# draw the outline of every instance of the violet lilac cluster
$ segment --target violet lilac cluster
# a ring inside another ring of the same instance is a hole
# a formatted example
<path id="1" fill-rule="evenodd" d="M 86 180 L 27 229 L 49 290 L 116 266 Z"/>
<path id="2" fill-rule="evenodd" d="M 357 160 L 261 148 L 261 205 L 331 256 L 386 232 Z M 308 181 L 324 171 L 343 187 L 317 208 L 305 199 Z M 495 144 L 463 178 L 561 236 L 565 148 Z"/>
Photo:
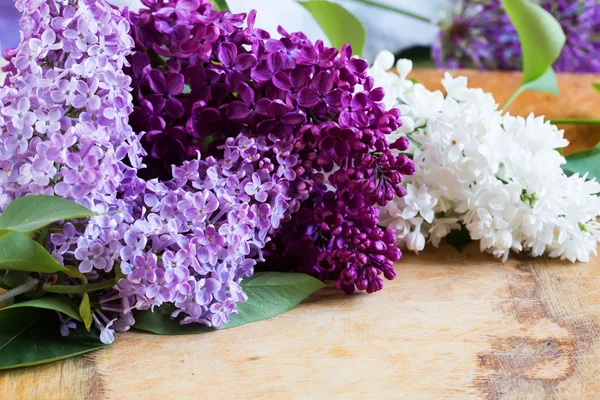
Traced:
<path id="1" fill-rule="evenodd" d="M 381 101 L 385 97 L 382 89 L 373 87 L 373 80 L 367 77 L 367 62 L 352 56 L 351 48 L 347 45 L 340 51 L 327 47 L 320 41 L 313 44 L 301 33 L 290 34 L 280 28 L 281 39 L 274 39 L 266 32 L 254 27 L 255 14 L 246 15 L 215 11 L 208 1 L 177 1 L 168 3 L 146 0 L 145 4 L 148 8 L 129 14 L 137 51 L 131 58 L 131 70 L 137 106 L 132 117 L 132 125 L 137 132 L 148 131 L 142 140 L 148 155 L 145 159 L 152 177 L 170 179 L 170 164 L 178 164 L 194 157 L 198 150 L 218 158 L 223 157 L 219 144 L 240 132 L 246 137 L 277 142 L 279 155 L 267 161 L 291 182 L 287 194 L 292 218 L 284 221 L 284 227 L 269 245 L 266 267 L 305 272 L 324 280 L 335 279 L 339 288 L 347 292 L 357 289 L 373 292 L 382 288 L 382 275 L 391 280 L 395 275 L 392 263 L 400 258 L 393 232 L 378 228 L 378 206 L 405 193 L 401 187 L 402 175 L 414 173 L 414 165 L 407 157 L 393 155 L 384 137 L 401 126 L 398 111 L 386 111 Z M 395 146 L 404 150 L 408 144 L 402 139 Z"/>
<path id="2" fill-rule="evenodd" d="M 501 0 L 455 0 L 447 21 L 441 24 L 438 36 L 432 47 L 432 56 L 438 68 L 470 68 L 488 70 L 517 70 L 522 68 L 522 51 L 517 33 L 502 5 Z M 540 0 L 539 4 L 559 21 L 567 37 L 566 44 L 554 65 L 555 70 L 561 72 L 600 72 L 600 61 L 597 56 L 600 51 L 600 3 L 596 0 Z"/>

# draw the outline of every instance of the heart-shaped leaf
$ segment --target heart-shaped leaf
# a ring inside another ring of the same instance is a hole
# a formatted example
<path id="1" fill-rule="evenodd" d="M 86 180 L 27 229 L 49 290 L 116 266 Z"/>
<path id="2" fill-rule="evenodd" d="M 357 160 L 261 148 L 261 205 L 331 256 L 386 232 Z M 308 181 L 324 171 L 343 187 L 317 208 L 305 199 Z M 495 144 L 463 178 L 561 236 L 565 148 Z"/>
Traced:
<path id="1" fill-rule="evenodd" d="M 77 305 L 65 296 L 51 295 L 47 295 L 42 297 L 13 304 L 13 305 L 3 308 L 2 311 L 10 309 L 22 308 L 26 307 L 31 308 L 38 308 L 57 311 L 62 313 L 78 321 L 82 321 L 78 309 Z"/>
<path id="2" fill-rule="evenodd" d="M 56 221 L 90 217 L 96 215 L 85 207 L 81 205 L 59 197 L 42 195 L 27 196 L 16 199 L 9 204 L 0 216 L 0 236 L 9 232 L 13 231 L 25 233 L 31 232 L 46 226 Z"/>
<path id="3" fill-rule="evenodd" d="M 322 0 L 310 0 L 300 2 L 313 16 L 319 24 L 331 42 L 333 46 L 339 49 L 346 43 L 350 44 L 355 54 L 362 55 L 366 39 L 366 31 L 361 21 L 339 4 Z"/>
<path id="4" fill-rule="evenodd" d="M 290 310 L 311 294 L 324 287 L 322 282 L 305 274 L 291 273 L 266 272 L 256 274 L 242 282 L 242 286 L 248 297 L 248 301 L 237 305 L 238 314 L 232 316 L 230 322 L 224 325 L 223 329 L 236 327 L 246 324 L 274 317 Z M 200 324 L 181 325 L 178 320 L 173 320 L 170 316 L 174 309 L 170 307 L 161 306 L 153 312 L 149 310 L 135 313 L 136 324 L 133 326 L 137 329 L 159 334 L 190 334 L 210 332 L 216 330 Z"/>
<path id="5" fill-rule="evenodd" d="M 80 326 L 70 332 L 69 337 L 62 337 L 60 333 L 60 322 L 56 313 L 38 308 L 28 308 L 24 309 L 14 308 L 0 309 L 0 369 L 14 368 L 42 364 L 75 356 L 106 347 L 99 339 L 97 332 L 88 332 Z"/>
<path id="6" fill-rule="evenodd" d="M 527 90 L 548 92 L 554 94 L 559 94 L 558 82 L 551 66 L 559 56 L 566 41 L 566 37 L 559 22 L 548 12 L 540 6 L 529 0 L 501 0 L 517 32 L 520 40 L 523 56 L 523 77 L 521 85 L 503 107 L 504 111 L 509 107 L 513 100 L 517 98 L 520 93 Z"/>
<path id="7" fill-rule="evenodd" d="M 32 272 L 52 273 L 62 271 L 68 270 L 56 262 L 52 256 L 39 244 L 30 238 L 25 234 L 17 232 L 13 232 L 1 237 L 0 238 L 0 269 L 14 270 Z"/>
<path id="8" fill-rule="evenodd" d="M 559 22 L 547 11 L 537 4 L 529 0 L 501 0 L 511 20 L 517 31 L 521 44 L 523 56 L 523 84 L 531 82 L 536 80 L 546 73 L 560 54 L 566 41 L 566 37 Z"/>

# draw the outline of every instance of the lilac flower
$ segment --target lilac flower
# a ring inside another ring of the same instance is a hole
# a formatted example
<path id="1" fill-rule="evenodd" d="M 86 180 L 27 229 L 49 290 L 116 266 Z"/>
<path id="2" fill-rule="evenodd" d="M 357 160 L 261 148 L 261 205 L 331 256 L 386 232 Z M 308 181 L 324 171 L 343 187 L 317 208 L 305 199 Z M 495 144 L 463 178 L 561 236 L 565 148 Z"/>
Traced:
<path id="1" fill-rule="evenodd" d="M 124 261 L 132 260 L 136 256 L 141 255 L 146 247 L 147 241 L 146 236 L 141 235 L 131 230 L 130 230 L 125 233 L 123 238 L 125 245 L 120 251 L 120 255 Z"/>
<path id="2" fill-rule="evenodd" d="M 98 90 L 99 84 L 99 80 L 96 78 L 92 78 L 89 84 L 82 81 L 78 81 L 76 87 L 76 91 L 80 94 L 75 95 L 71 104 L 74 108 L 82 109 L 86 108 L 89 110 L 98 110 L 101 105 L 101 101 L 100 97 L 96 94 Z"/>
<path id="3" fill-rule="evenodd" d="M 98 159 L 92 154 L 87 155 L 86 157 L 82 159 L 79 153 L 69 153 L 66 158 L 66 165 L 71 169 L 67 171 L 61 171 L 64 176 L 64 182 L 68 184 L 75 184 L 81 182 L 87 184 L 93 184 L 97 177 L 95 171 L 98 166 Z"/>
<path id="4" fill-rule="evenodd" d="M 184 79 L 182 75 L 177 73 L 169 74 L 167 78 L 165 78 L 164 74 L 158 70 L 152 70 L 148 75 L 148 85 L 154 94 L 147 97 L 151 104 L 159 110 L 165 109 L 167 117 L 172 118 L 180 118 L 185 113 L 181 102 L 174 97 L 178 95 L 184 90 Z"/>
<path id="5" fill-rule="evenodd" d="M 201 306 L 205 306 L 209 304 L 213 298 L 213 294 L 217 292 L 221 287 L 219 281 L 213 278 L 208 278 L 206 279 L 202 279 L 199 281 L 197 283 L 195 298 L 196 303 Z"/>
<path id="6" fill-rule="evenodd" d="M 166 269 L 165 274 L 165 280 L 169 282 L 175 281 L 180 282 L 186 281 L 189 277 L 190 273 L 188 268 L 190 264 L 190 256 L 186 250 L 180 250 L 175 253 L 173 251 L 167 250 L 162 257 L 162 262 Z"/>
<path id="7" fill-rule="evenodd" d="M 57 254 L 63 254 L 68 251 L 75 242 L 72 238 L 76 238 L 76 229 L 74 225 L 70 223 L 65 223 L 62 233 L 52 233 L 50 238 L 52 243 L 57 246 L 56 250 Z"/>
<path id="8" fill-rule="evenodd" d="M 17 106 L 2 107 L 1 113 L 7 117 L 11 118 L 12 126 L 17 129 L 22 129 L 26 126 L 31 126 L 35 124 L 36 118 L 35 113 L 30 110 L 31 103 L 27 97 L 23 97 L 18 100 Z"/>
<path id="9" fill-rule="evenodd" d="M 245 184 L 244 189 L 247 194 L 251 196 L 254 196 L 257 201 L 262 202 L 266 200 L 268 195 L 268 191 L 272 189 L 275 183 L 269 181 L 269 182 L 262 183 L 259 174 L 255 173 L 252 176 L 250 181 Z"/>
<path id="10" fill-rule="evenodd" d="M 41 134 L 47 134 L 60 131 L 61 125 L 59 120 L 63 117 L 61 108 L 55 108 L 50 110 L 47 114 L 40 111 L 36 111 L 35 113 L 37 121 L 35 124 L 35 130 Z"/>
<path id="11" fill-rule="evenodd" d="M 47 56 L 48 52 L 54 50 L 58 50 L 62 48 L 62 42 L 56 42 L 56 33 L 51 28 L 47 28 L 42 34 L 40 39 L 32 38 L 29 42 L 29 47 L 32 51 L 31 56 L 35 56 L 36 58 L 43 59 Z"/>
<path id="12" fill-rule="evenodd" d="M 88 247 L 81 247 L 76 250 L 74 254 L 76 259 L 81 261 L 79 264 L 79 270 L 84 273 L 88 273 L 95 269 L 103 269 L 107 267 L 107 263 L 104 257 L 102 257 L 104 252 L 104 247 L 99 243 L 95 243 Z"/>

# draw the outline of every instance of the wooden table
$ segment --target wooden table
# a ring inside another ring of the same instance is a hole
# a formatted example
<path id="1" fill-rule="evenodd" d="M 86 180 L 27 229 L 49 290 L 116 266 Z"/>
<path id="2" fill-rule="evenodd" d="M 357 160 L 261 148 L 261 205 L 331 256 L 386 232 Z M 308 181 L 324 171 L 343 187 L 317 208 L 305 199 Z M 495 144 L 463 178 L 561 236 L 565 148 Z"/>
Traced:
<path id="1" fill-rule="evenodd" d="M 110 349 L 47 365 L 0 373 L 0 399 L 206 399 L 221 398 L 274 399 L 315 398 L 498 399 L 600 399 L 600 258 L 586 264 L 513 256 L 505 263 L 479 252 L 475 242 L 460 253 L 450 247 L 428 248 L 419 257 L 408 253 L 397 266 L 398 276 L 378 294 L 346 296 L 329 289 L 319 292 L 292 311 L 279 317 L 238 328 L 204 335 L 167 337 L 138 333 L 121 334 Z M 532 111 L 553 118 L 600 117 L 600 98 L 589 86 L 598 76 L 585 75 L 577 76 L 560 76 L 563 98 L 540 94 L 526 94 L 511 107 L 512 112 L 525 115 Z M 495 92 L 501 104 L 519 83 L 518 74 L 468 72 L 471 84 Z M 567 133 L 577 148 L 593 146 L 600 138 L 600 128 L 580 127 Z M 435 85 L 441 74 L 435 71 L 417 71 L 414 76 L 427 85 Z"/>

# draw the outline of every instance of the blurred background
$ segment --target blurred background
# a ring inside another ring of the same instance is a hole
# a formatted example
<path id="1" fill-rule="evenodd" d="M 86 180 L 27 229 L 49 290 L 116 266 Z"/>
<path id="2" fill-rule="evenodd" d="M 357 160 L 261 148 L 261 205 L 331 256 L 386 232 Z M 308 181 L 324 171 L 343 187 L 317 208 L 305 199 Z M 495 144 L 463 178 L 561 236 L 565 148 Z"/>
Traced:
<path id="1" fill-rule="evenodd" d="M 365 46 L 353 46 L 354 52 L 362 56 L 372 63 L 379 51 L 388 50 L 398 56 L 412 59 L 417 67 L 464 68 L 483 70 L 521 70 L 522 58 L 520 43 L 517 33 L 503 8 L 501 0 L 258 0 L 225 0 L 233 13 L 248 12 L 253 9 L 258 10 L 256 26 L 274 33 L 280 25 L 290 32 L 302 31 L 313 41 L 320 39 L 329 45 L 339 46 L 346 41 L 363 43 L 366 34 Z M 566 44 L 559 58 L 553 66 L 556 72 L 600 72 L 600 0 L 530 0 L 541 6 L 557 20 L 566 35 Z M 19 12 L 15 9 L 13 0 L 0 0 L 0 49 L 16 47 L 19 41 L 18 28 Z M 136 12 L 142 5 L 141 0 L 108 0 L 118 6 L 127 6 Z M 338 43 L 331 43 L 328 37 L 337 37 Z"/>
<path id="2" fill-rule="evenodd" d="M 396 53 L 415 46 L 429 46 L 434 40 L 437 30 L 435 25 L 424 23 L 396 13 L 351 0 L 335 1 L 342 5 L 360 19 L 367 31 L 367 43 L 364 54 L 371 62 L 379 50 L 386 49 Z M 276 27 L 280 25 L 290 32 L 303 31 L 313 40 L 322 39 L 329 44 L 327 37 L 319 25 L 308 11 L 294 0 L 227 0 L 228 5 L 233 12 L 247 12 L 253 9 L 258 10 L 257 26 L 272 32 L 276 32 Z M 17 46 L 19 41 L 18 30 L 18 20 L 21 14 L 15 9 L 13 0 L 0 0 L 0 45 L 4 48 Z M 441 0 L 378 0 L 380 4 L 400 7 L 433 18 L 440 10 L 447 1 Z M 126 5 L 135 10 L 142 6 L 141 0 L 114 0 L 109 2 L 119 6 Z"/>

